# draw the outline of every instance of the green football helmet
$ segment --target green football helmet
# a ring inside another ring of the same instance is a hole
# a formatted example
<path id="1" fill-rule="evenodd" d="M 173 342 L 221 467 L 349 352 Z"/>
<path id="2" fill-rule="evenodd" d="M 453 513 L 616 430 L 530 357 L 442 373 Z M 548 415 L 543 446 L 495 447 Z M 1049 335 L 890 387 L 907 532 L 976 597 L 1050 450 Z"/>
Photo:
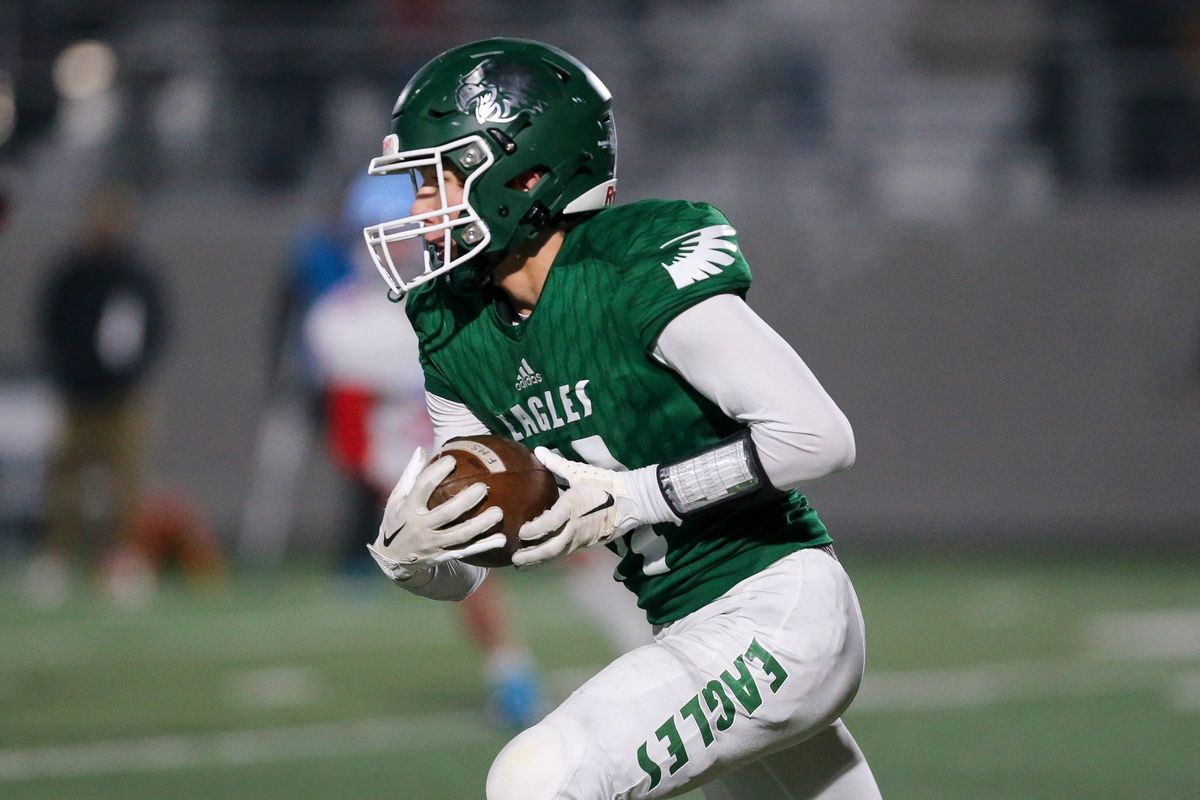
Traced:
<path id="1" fill-rule="evenodd" d="M 408 171 L 419 191 L 422 173 L 436 177 L 441 208 L 365 227 L 364 234 L 374 261 L 396 299 L 415 287 L 466 264 L 475 278 L 484 278 L 503 257 L 562 216 L 594 211 L 612 203 L 615 191 L 616 138 L 609 91 L 587 67 L 564 51 L 535 41 L 497 38 L 464 45 L 443 53 L 418 71 L 403 89 L 392 112 L 392 133 L 384 139 L 382 156 L 372 159 L 368 172 L 377 175 Z M 440 233 L 440 245 L 424 247 L 424 264 L 401 270 L 392 257 L 395 243 Z M 446 170 L 455 169 L 464 183 L 462 202 L 452 205 L 446 200 Z M 530 189 L 522 186 L 534 170 L 542 176 Z"/>

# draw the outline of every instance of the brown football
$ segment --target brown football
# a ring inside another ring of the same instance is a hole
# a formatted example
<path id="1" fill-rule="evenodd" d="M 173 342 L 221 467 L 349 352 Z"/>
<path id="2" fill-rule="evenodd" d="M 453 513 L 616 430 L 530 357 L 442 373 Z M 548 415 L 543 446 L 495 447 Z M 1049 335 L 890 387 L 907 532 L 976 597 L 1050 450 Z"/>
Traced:
<path id="1" fill-rule="evenodd" d="M 488 494 L 478 505 L 458 519 L 463 520 L 471 518 L 489 506 L 499 506 L 504 513 L 501 522 L 480 536 L 487 536 L 501 530 L 508 540 L 505 547 L 463 559 L 468 563 L 489 567 L 511 566 L 511 557 L 519 545 L 518 531 L 523 524 L 539 515 L 557 500 L 559 493 L 553 474 L 534 457 L 532 450 L 515 441 L 492 435 L 478 435 L 452 439 L 446 442 L 434 456 L 431 462 L 447 455 L 453 456 L 456 462 L 454 471 L 433 490 L 427 507 L 434 508 L 472 484 L 483 481 L 488 487 Z"/>

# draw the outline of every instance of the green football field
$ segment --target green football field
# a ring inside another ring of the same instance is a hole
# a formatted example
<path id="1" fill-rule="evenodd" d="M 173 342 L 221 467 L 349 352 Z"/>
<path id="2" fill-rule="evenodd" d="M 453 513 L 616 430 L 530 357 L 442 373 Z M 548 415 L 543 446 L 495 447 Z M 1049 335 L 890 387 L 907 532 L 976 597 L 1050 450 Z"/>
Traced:
<path id="1" fill-rule="evenodd" d="M 224 591 L 202 595 L 168 584 L 145 610 L 123 610 L 84 595 L 55 611 L 34 612 L 19 602 L 11 567 L 0 582 L 0 799 L 129 798 L 481 800 L 486 767 L 508 736 L 485 721 L 477 658 L 465 644 L 449 607 L 409 596 L 379 581 L 355 586 L 303 569 L 266 575 L 238 575 Z M 1098 555 L 882 557 L 844 548 L 868 623 L 868 675 L 847 720 L 872 764 L 886 799 L 1200 798 L 1200 558 L 1194 555 L 1150 559 L 1119 551 Z M 521 627 L 541 661 L 553 693 L 562 696 L 607 659 L 606 646 L 564 596 L 561 572 L 551 570 L 508 576 Z"/>

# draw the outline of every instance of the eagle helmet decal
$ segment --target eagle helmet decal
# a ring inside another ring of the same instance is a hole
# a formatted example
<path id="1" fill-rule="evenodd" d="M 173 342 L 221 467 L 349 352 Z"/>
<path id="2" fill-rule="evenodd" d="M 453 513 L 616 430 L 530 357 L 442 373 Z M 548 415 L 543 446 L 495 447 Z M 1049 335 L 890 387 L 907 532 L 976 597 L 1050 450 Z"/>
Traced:
<path id="1" fill-rule="evenodd" d="M 540 76 L 516 64 L 503 64 L 491 59 L 483 61 L 460 79 L 455 97 L 457 107 L 462 113 L 473 114 L 479 124 L 511 122 L 522 112 L 526 111 L 532 114 L 542 113 L 542 103 L 529 92 Z"/>

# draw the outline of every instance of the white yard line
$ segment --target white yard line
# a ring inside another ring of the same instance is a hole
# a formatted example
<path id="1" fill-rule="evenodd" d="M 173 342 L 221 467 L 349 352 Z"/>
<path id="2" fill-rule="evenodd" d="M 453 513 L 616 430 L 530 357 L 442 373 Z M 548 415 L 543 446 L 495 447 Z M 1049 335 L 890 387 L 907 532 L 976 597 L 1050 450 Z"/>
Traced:
<path id="1" fill-rule="evenodd" d="M 858 714 L 967 709 L 1036 698 L 1118 694 L 1161 689 L 1171 709 L 1185 713 L 1200 712 L 1200 673 L 1192 671 L 1163 675 L 1153 671 L 1130 669 L 1129 661 L 1191 661 L 1200 658 L 1200 608 L 1096 614 L 1083 628 L 1085 660 L 1066 658 L 975 665 L 958 669 L 880 671 L 869 669 L 851 713 Z M 478 712 L 449 712 L 201 734 L 189 734 L 0 750 L 0 784 L 30 780 L 274 762 L 480 744 L 495 736 Z M 261 626 L 277 615 L 272 610 L 235 615 L 226 622 L 236 633 L 222 637 L 220 654 L 201 648 L 211 662 L 244 657 L 328 651 L 329 642 L 263 639 Z M 271 705 L 302 705 L 319 687 L 304 667 L 278 671 L 234 673 L 233 697 Z M 97 643 L 81 641 L 58 627 L 35 639 L 33 625 L 12 637 L 31 646 L 13 666 L 90 657 Z M 548 673 L 547 685 L 561 691 L 578 686 L 587 676 L 586 667 Z M 335 606 L 324 610 L 331 617 L 343 617 L 347 612 Z M 279 684 L 288 691 L 274 692 Z"/>
<path id="2" fill-rule="evenodd" d="M 0 750 L 0 784 L 43 779 L 120 774 L 177 769 L 243 765 L 377 753 L 423 751 L 429 748 L 478 745 L 496 736 L 477 711 L 448 712 L 259 729 L 110 740 L 78 744 Z M 1200 672 L 1169 677 L 1129 672 L 1115 664 L 1048 659 L 974 666 L 960 669 L 880 671 L 869 670 L 850 713 L 860 714 L 967 709 L 1032 698 L 1114 694 L 1164 687 L 1174 709 L 1189 712 L 1200 710 Z M 546 675 L 549 686 L 576 686 L 586 670 L 575 668 Z"/>
<path id="3" fill-rule="evenodd" d="M 126 618 L 115 616 L 92 620 L 83 625 L 76 621 L 31 622 L 1 629 L 0 638 L 6 644 L 0 655 L 0 670 L 105 664 L 118 659 L 128 661 L 128 654 L 114 655 L 111 648 L 114 640 L 133 642 L 138 659 L 145 664 L 179 662 L 182 651 L 191 663 L 243 662 L 247 660 L 293 660 L 311 654 L 335 653 L 347 642 L 376 634 L 374 627 L 363 624 L 363 611 L 355 606 L 330 603 L 305 607 L 300 614 L 294 609 L 247 610 L 225 613 L 208 623 L 217 627 L 197 634 L 185 627 L 202 620 L 193 617 L 177 620 L 133 612 Z"/>
<path id="4" fill-rule="evenodd" d="M 321 694 L 321 682 L 315 670 L 303 665 L 280 665 L 234 671 L 227 679 L 226 693 L 231 704 L 238 708 L 261 709 L 299 707 L 314 704 Z"/>
<path id="5" fill-rule="evenodd" d="M 1167 696 L 1169 705 L 1174 711 L 1190 713 L 1200 712 L 1200 672 L 1193 672 L 1175 676 L 1171 681 Z"/>
<path id="6" fill-rule="evenodd" d="M 1118 666 L 1070 659 L 1046 659 L 1037 661 L 1019 661 L 978 665 L 958 669 L 881 671 L 868 669 L 859 693 L 852 706 L 853 711 L 859 713 L 932 710 L 977 707 L 1035 698 L 1106 695 L 1137 691 L 1159 683 L 1161 679 L 1144 677 L 1140 681 Z"/>
<path id="7" fill-rule="evenodd" d="M 1200 608 L 1184 608 L 1098 614 L 1084 630 L 1084 651 L 1099 657 L 1120 660 L 1162 661 L 1200 658 Z"/>
<path id="8" fill-rule="evenodd" d="M 868 670 L 860 690 L 851 707 L 853 712 L 860 713 L 899 711 L 920 711 L 988 705 L 1001 699 L 1003 687 L 995 675 L 984 669 L 969 670 L 917 670 L 884 672 Z"/>
<path id="9" fill-rule="evenodd" d="M 83 744 L 0 750 L 0 783 L 52 778 L 106 775 L 189 768 L 254 764 L 305 759 L 406 751 L 424 751 L 430 748 L 478 744 L 494 736 L 480 715 L 466 710 L 413 716 L 355 720 L 263 729 L 100 741 Z"/>

